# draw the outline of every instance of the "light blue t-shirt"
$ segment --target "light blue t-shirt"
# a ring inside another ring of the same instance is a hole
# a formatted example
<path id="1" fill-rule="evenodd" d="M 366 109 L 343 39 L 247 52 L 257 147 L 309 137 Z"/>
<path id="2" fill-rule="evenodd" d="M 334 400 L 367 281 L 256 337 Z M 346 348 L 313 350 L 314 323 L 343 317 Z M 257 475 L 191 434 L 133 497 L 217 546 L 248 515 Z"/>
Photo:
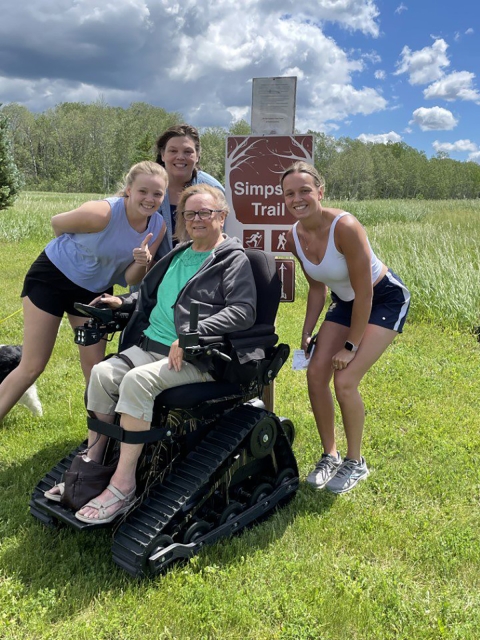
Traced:
<path id="1" fill-rule="evenodd" d="M 179 293 L 190 279 L 194 276 L 212 251 L 200 252 L 195 251 L 190 247 L 174 256 L 157 291 L 157 302 L 150 315 L 148 328 L 143 332 L 147 337 L 163 344 L 169 346 L 178 338 L 175 327 L 174 318 L 174 305 Z"/>
<path id="2" fill-rule="evenodd" d="M 105 229 L 99 232 L 87 233 L 65 233 L 54 239 L 48 244 L 45 250 L 47 256 L 51 261 L 66 277 L 77 285 L 93 292 L 101 292 L 116 284 L 126 287 L 125 272 L 127 268 L 133 261 L 133 249 L 138 248 L 149 233 L 153 233 L 152 241 L 156 239 L 162 228 L 163 218 L 160 213 L 156 212 L 150 217 L 146 230 L 142 232 L 138 232 L 129 224 L 126 212 L 124 197 L 113 197 L 104 199 L 111 205 L 111 218 Z"/>

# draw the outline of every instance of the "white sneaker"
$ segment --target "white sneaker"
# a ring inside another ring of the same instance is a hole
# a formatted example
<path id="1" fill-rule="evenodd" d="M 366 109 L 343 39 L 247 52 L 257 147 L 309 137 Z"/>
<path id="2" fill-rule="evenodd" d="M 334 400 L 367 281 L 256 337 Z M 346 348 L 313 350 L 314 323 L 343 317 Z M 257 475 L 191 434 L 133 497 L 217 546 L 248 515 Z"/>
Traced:
<path id="1" fill-rule="evenodd" d="M 338 494 L 347 492 L 354 488 L 359 481 L 366 479 L 369 473 L 364 457 L 361 457 L 360 462 L 354 459 L 345 458 L 342 464 L 336 473 L 335 477 L 330 480 L 326 485 L 326 489 L 334 493 Z"/>
<path id="2" fill-rule="evenodd" d="M 306 479 L 307 483 L 317 489 L 322 489 L 335 476 L 342 464 L 342 460 L 338 451 L 336 457 L 330 454 L 323 453 L 314 470 L 309 473 Z"/>

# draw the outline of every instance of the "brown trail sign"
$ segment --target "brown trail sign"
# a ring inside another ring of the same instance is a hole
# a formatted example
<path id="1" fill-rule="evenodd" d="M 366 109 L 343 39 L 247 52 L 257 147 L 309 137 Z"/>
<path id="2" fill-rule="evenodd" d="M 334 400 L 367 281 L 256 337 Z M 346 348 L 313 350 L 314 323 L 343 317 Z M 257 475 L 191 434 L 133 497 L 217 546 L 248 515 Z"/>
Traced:
<path id="1" fill-rule="evenodd" d="M 298 159 L 313 163 L 313 135 L 293 135 L 291 136 L 231 136 L 226 139 L 226 194 L 232 208 L 232 214 L 227 217 L 226 231 L 230 235 L 236 236 L 243 240 L 243 246 L 259 248 L 272 253 L 287 253 L 284 234 L 296 222 L 286 209 L 279 181 L 284 170 Z"/>

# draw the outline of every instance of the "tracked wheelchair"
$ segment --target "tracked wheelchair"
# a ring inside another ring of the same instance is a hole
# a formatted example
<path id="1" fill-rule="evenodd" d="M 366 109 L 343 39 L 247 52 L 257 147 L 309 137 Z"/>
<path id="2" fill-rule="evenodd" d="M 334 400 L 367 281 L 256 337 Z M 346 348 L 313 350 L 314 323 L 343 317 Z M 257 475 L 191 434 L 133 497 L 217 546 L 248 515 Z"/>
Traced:
<path id="1" fill-rule="evenodd" d="M 88 428 L 110 436 L 103 464 L 109 464 L 118 454 L 120 442 L 143 442 L 144 446 L 137 468 L 137 494 L 130 510 L 108 525 L 113 529 L 112 553 L 114 562 L 134 577 L 156 575 L 177 560 L 191 557 L 207 544 L 240 531 L 245 527 L 266 517 L 275 509 L 287 503 L 294 495 L 299 485 L 298 470 L 292 447 L 295 427 L 290 419 L 277 416 L 265 406 L 262 396 L 277 375 L 289 354 L 289 345 L 279 344 L 274 325 L 282 288 L 276 272 L 274 258 L 261 251 L 248 249 L 246 253 L 251 263 L 257 289 L 257 322 L 248 330 L 219 337 L 199 338 L 196 328 L 195 310 L 191 311 L 190 331 L 179 337 L 186 359 L 194 362 L 196 357 L 207 355 L 215 359 L 217 373 L 213 382 L 196 383 L 168 389 L 156 397 L 151 431 L 135 435 L 122 429 L 118 424 L 110 425 L 88 417 Z M 67 525 L 81 531 L 100 527 L 77 520 L 72 511 L 44 497 L 44 492 L 60 482 L 75 456 L 86 447 L 85 441 L 56 465 L 35 487 L 30 503 L 31 514 L 45 525 L 53 527 Z M 105 309 L 83 306 L 83 312 L 89 314 L 89 320 L 76 331 L 76 343 L 89 344 L 123 328 L 128 318 L 124 314 Z M 245 347 L 256 349 L 260 359 L 241 364 L 239 355 Z"/>

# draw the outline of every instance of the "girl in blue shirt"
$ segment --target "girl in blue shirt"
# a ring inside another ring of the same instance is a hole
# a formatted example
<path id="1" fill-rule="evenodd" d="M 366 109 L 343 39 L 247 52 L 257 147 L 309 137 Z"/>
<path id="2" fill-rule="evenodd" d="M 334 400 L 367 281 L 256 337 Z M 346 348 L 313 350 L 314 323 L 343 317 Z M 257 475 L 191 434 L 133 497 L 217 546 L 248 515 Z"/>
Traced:
<path id="1" fill-rule="evenodd" d="M 115 284 L 123 286 L 140 282 L 148 269 L 166 231 L 166 225 L 158 210 L 164 198 L 168 184 L 168 177 L 164 168 L 153 162 L 148 161 L 135 164 L 127 174 L 124 187 L 116 197 L 87 202 L 76 209 L 52 217 L 52 225 L 56 238 L 51 241 L 33 264 L 26 276 L 22 293 L 24 317 L 23 355 L 20 364 L 0 385 L 0 422 L 43 371 L 51 356 L 62 317 L 66 312 L 72 327 L 80 326 L 86 321 L 74 308 L 74 302 L 88 303 L 102 292 L 112 292 Z M 79 346 L 81 366 L 87 383 L 93 365 L 101 361 L 105 352 L 105 340 L 87 347 Z"/>

